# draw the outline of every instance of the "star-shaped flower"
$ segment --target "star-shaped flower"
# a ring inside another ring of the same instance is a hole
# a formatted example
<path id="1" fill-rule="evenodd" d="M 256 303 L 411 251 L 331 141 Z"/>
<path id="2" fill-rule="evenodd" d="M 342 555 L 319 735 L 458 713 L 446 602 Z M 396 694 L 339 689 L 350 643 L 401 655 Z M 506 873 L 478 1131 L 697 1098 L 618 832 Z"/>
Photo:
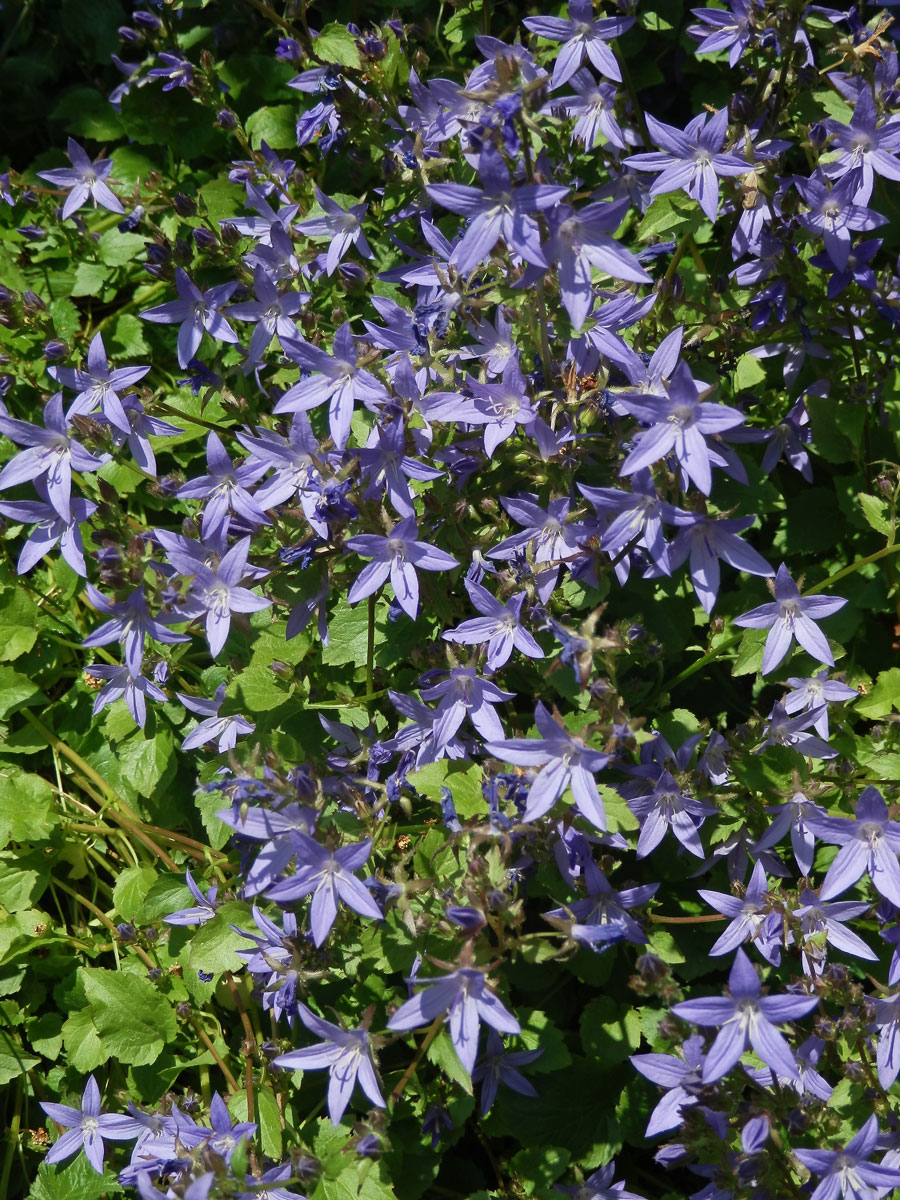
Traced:
<path id="1" fill-rule="evenodd" d="M 810 596 L 803 597 L 783 562 L 776 573 L 774 584 L 775 602 L 759 606 L 736 618 L 733 623 L 744 628 L 769 629 L 761 667 L 762 674 L 766 674 L 778 666 L 787 653 L 794 638 L 809 653 L 819 661 L 830 666 L 835 663 L 826 638 L 815 622 L 838 611 L 847 603 L 846 599 L 838 597 Z"/>
<path id="2" fill-rule="evenodd" d="M 60 1162 L 83 1148 L 86 1156 L 91 1165 L 99 1174 L 103 1174 L 104 1140 L 132 1140 L 142 1132 L 142 1127 L 133 1118 L 122 1115 L 101 1113 L 101 1098 L 97 1083 L 91 1074 L 84 1089 L 80 1109 L 56 1103 L 40 1102 L 44 1111 L 54 1122 L 68 1129 L 50 1149 L 44 1160 L 49 1164 Z"/>
<path id="3" fill-rule="evenodd" d="M 38 172 L 39 177 L 62 188 L 70 189 L 63 208 L 62 215 L 63 221 L 82 207 L 89 197 L 98 204 L 110 211 L 120 214 L 126 212 L 121 203 L 104 181 L 111 174 L 113 159 L 97 159 L 93 163 L 82 147 L 70 137 L 67 152 L 73 167 Z"/>

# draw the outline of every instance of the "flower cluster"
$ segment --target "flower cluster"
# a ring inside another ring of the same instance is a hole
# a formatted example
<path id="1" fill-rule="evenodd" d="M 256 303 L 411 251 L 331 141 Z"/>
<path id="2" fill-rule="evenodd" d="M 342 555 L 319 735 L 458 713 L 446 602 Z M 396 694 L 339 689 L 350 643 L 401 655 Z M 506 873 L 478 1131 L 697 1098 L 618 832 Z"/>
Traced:
<path id="1" fill-rule="evenodd" d="M 80 1151 L 102 1175 L 107 1141 L 135 1140 L 119 1183 L 152 1197 L 289 1196 L 345 1185 L 341 1155 L 352 1143 L 355 1196 L 371 1159 L 391 1162 L 393 1133 L 458 1144 L 471 1120 L 523 1144 L 512 1171 L 530 1171 L 529 1122 L 576 1046 L 543 1034 L 557 970 L 582 1008 L 576 1065 L 618 1070 L 606 1141 L 546 1159 L 542 1188 L 577 1166 L 568 1195 L 636 1200 L 611 1163 L 629 1139 L 672 1135 L 655 1157 L 691 1198 L 880 1196 L 900 1183 L 900 1137 L 888 1094 L 900 1072 L 900 825 L 892 808 L 896 734 L 858 724 L 900 710 L 897 676 L 870 665 L 886 648 L 848 650 L 865 616 L 889 607 L 900 481 L 886 442 L 897 423 L 894 353 L 900 278 L 888 224 L 900 178 L 900 67 L 895 50 L 859 12 L 744 2 L 693 11 L 682 32 L 739 90 L 695 111 L 635 84 L 628 64 L 665 21 L 623 2 L 615 16 L 571 0 L 564 15 L 528 15 L 501 40 L 481 33 L 459 79 L 399 71 L 416 33 L 396 17 L 369 30 L 280 18 L 277 62 L 302 105 L 289 160 L 253 133 L 279 114 L 241 120 L 238 76 L 180 32 L 170 12 L 137 11 L 120 36 L 145 53 L 110 99 L 127 120 L 157 87 L 208 116 L 247 153 L 189 197 L 147 176 L 129 196 L 115 157 L 94 159 L 70 138 L 70 167 L 40 171 L 44 204 L 85 255 L 100 247 L 123 268 L 136 230 L 147 242 L 114 336 L 94 313 L 80 351 L 59 344 L 2 391 L 0 491 L 25 488 L 0 506 L 19 547 L 16 574 L 72 601 L 73 620 L 52 633 L 67 661 L 9 701 L 14 716 L 46 687 L 51 724 L 73 663 L 89 652 L 74 691 L 122 754 L 103 757 L 73 717 L 48 744 L 77 769 L 88 799 L 73 829 L 110 839 L 114 819 L 170 871 L 154 883 L 130 841 L 132 884 L 107 889 L 123 925 L 87 904 L 118 936 L 130 979 L 205 1046 L 200 1083 L 208 1126 L 166 1093 L 188 1058 L 159 1066 L 158 1110 L 105 1114 L 93 1074 L 79 1106 L 41 1102 L 62 1133 L 45 1156 L 50 1167 Z M 59 1034 L 89 1072 L 111 1017 L 92 965 L 64 993 L 80 1008 Z M 178 773 L 200 772 L 199 811 L 210 847 L 144 818 Z M 0 310 L 43 330 L 42 303 L 1 288 Z M 237 1053 L 209 1010 L 224 1004 L 244 1037 Z M 850 524 L 837 550 L 815 511 Z M 230 1103 L 209 1090 L 210 1065 L 224 1074 Z M 128 1087 L 150 1060 L 130 1050 Z M 814 471 L 847 466 L 811 491 Z M 633 1070 L 666 1093 L 640 1091 Z M 448 1189 L 478 1192 L 462 1173 Z M 536 1189 L 514 1174 L 509 1194 Z"/>

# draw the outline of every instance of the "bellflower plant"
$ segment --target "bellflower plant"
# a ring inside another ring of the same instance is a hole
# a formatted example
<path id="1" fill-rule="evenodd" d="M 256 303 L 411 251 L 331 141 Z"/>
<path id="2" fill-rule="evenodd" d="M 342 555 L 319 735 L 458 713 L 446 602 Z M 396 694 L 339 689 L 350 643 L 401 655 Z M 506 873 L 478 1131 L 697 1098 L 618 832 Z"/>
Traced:
<path id="1" fill-rule="evenodd" d="M 898 531 L 900 524 L 900 232 L 889 218 L 900 201 L 900 56 L 879 6 L 568 2 L 547 10 L 473 0 L 432 13 L 424 0 L 345 13 L 295 4 L 66 4 L 52 30 L 15 20 L 3 45 L 5 134 L 0 152 L 0 999 L 4 1036 L 0 1194 L 12 1200 L 119 1193 L 144 1200 L 438 1195 L 731 1197 L 866 1198 L 898 1185 L 900 921 Z"/>
<path id="2" fill-rule="evenodd" d="M 723 1078 L 750 1046 L 771 1069 L 792 1078 L 797 1076 L 797 1068 L 790 1047 L 774 1025 L 802 1017 L 811 1011 L 819 1002 L 816 996 L 791 995 L 763 996 L 757 972 L 743 950 L 738 947 L 729 976 L 729 996 L 721 998 L 694 999 L 681 1002 L 672 1008 L 676 1015 L 701 1026 L 720 1027 L 706 1058 L 701 1077 L 705 1084 Z"/>

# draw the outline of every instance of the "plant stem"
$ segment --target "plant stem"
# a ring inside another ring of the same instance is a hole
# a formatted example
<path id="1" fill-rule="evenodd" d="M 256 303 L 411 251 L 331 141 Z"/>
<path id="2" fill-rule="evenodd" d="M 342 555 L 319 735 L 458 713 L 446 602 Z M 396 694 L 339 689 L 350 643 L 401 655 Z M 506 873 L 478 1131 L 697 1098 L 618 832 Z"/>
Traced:
<path id="1" fill-rule="evenodd" d="M 438 1033 L 444 1020 L 444 1015 L 442 1012 L 433 1022 L 427 1032 L 412 1061 L 397 1084 L 392 1091 L 389 1098 L 392 1103 L 396 1103 L 403 1091 L 415 1072 L 428 1048 Z"/>
<path id="2" fill-rule="evenodd" d="M 236 1093 L 242 1089 L 232 1073 L 220 1055 L 203 1027 L 199 1017 L 193 1013 L 192 1022 L 198 1035 L 216 1062 L 225 1078 L 231 1093 Z"/>
<path id="3" fill-rule="evenodd" d="M 373 592 L 368 599 L 367 653 L 366 664 L 366 696 L 367 706 L 371 703 L 374 693 L 374 657 L 375 635 L 375 612 L 376 598 Z"/>
<path id="4" fill-rule="evenodd" d="M 19 1138 L 22 1104 L 24 1088 L 24 1076 L 20 1074 L 17 1080 L 13 1112 L 10 1122 L 9 1128 L 6 1132 L 6 1145 L 3 1162 L 2 1173 L 0 1173 L 0 1197 L 9 1195 L 9 1183 L 12 1165 Z"/>
<path id="5" fill-rule="evenodd" d="M 853 563 L 830 576 L 820 583 L 802 593 L 803 597 L 817 594 L 841 579 L 857 571 L 866 566 L 900 550 L 900 542 L 884 547 L 880 550 Z"/>
<path id="6" fill-rule="evenodd" d="M 118 932 L 116 926 L 102 910 L 64 882 L 56 878 L 54 882 L 56 886 L 94 914 L 108 930 L 116 936 Z M 146 952 L 139 946 L 133 945 L 132 949 L 149 969 L 154 969 L 156 965 Z"/>

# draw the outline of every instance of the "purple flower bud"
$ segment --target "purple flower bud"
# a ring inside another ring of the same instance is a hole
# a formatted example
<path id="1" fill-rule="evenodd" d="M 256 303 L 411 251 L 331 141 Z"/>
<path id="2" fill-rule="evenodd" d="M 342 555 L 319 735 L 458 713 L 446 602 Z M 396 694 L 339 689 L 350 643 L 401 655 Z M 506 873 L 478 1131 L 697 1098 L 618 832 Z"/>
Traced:
<path id="1" fill-rule="evenodd" d="M 237 121 L 234 113 L 227 109 L 222 109 L 217 112 L 216 123 L 222 128 L 228 131 L 232 130 L 236 127 Z"/>
<path id="2" fill-rule="evenodd" d="M 137 31 L 127 26 L 119 26 L 118 31 L 119 37 L 125 45 L 132 46 L 136 45 L 141 42 L 142 38 L 141 34 Z"/>
<path id="3" fill-rule="evenodd" d="M 42 299 L 35 292 L 30 289 L 26 289 L 23 294 L 23 302 L 26 308 L 39 311 L 46 311 L 46 307 Z"/>
<path id="4" fill-rule="evenodd" d="M 18 227 L 17 231 L 29 240 L 34 241 L 41 240 L 47 236 L 45 231 L 41 227 L 34 225 L 29 225 Z"/>
<path id="5" fill-rule="evenodd" d="M 117 225 L 118 231 L 124 233 L 131 233 L 136 231 L 144 215 L 144 207 L 139 205 Z"/>
<path id="6" fill-rule="evenodd" d="M 817 122 L 810 126 L 808 133 L 810 144 L 817 149 L 821 149 L 826 143 L 828 139 L 828 131 L 823 122 Z"/>
<path id="7" fill-rule="evenodd" d="M 58 339 L 52 339 L 45 343 L 43 349 L 44 357 L 50 360 L 52 360 L 64 357 L 68 352 L 68 348 L 65 342 Z"/>
<path id="8" fill-rule="evenodd" d="M 212 251 L 216 249 L 218 244 L 215 235 L 203 228 L 195 228 L 193 231 L 193 237 L 196 244 L 202 250 Z"/>
<path id="9" fill-rule="evenodd" d="M 152 32 L 158 31 L 161 27 L 161 23 L 158 17 L 146 10 L 137 10 L 132 13 L 132 19 L 135 25 L 142 29 Z"/>
<path id="10" fill-rule="evenodd" d="M 157 265 L 163 265 L 167 263 L 172 255 L 169 246 L 154 242 L 147 242 L 145 246 L 147 257 L 149 262 Z"/>
<path id="11" fill-rule="evenodd" d="M 299 43 L 293 37 L 284 37 L 278 40 L 276 48 L 276 56 L 279 60 L 292 62 L 299 60 L 303 54 Z"/>
<path id="12" fill-rule="evenodd" d="M 451 905 L 446 908 L 445 913 L 448 919 L 467 933 L 477 932 L 485 923 L 485 919 L 482 913 L 474 907 Z"/>
<path id="13" fill-rule="evenodd" d="M 187 217 L 193 216 L 196 212 L 196 203 L 191 197 L 181 192 L 177 192 L 173 198 L 173 206 L 178 216 Z"/>
<path id="14" fill-rule="evenodd" d="M 739 91 L 734 94 L 729 102 L 728 109 L 730 119 L 735 122 L 744 124 L 751 120 L 754 114 L 754 107 L 750 98 L 746 93 Z"/>

